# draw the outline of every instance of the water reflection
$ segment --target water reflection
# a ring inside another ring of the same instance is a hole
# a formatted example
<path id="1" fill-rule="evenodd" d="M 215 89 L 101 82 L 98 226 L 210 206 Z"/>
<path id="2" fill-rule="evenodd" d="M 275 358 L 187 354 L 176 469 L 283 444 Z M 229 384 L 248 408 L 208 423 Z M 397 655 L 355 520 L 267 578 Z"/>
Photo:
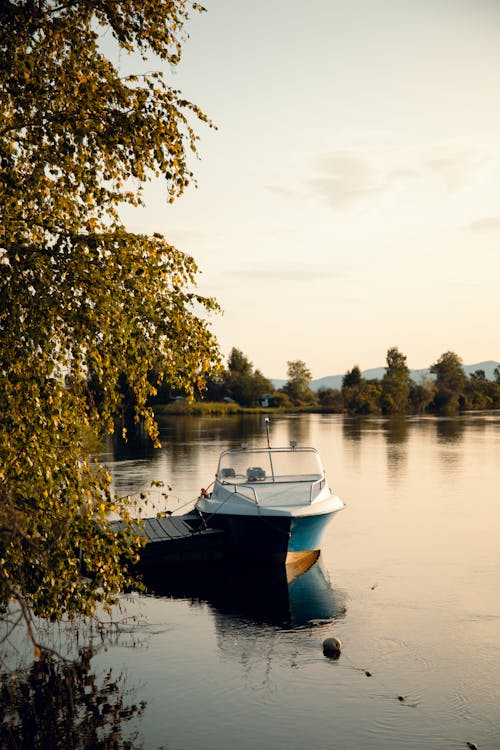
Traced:
<path id="1" fill-rule="evenodd" d="M 408 438 L 408 419 L 403 416 L 395 416 L 388 419 L 384 425 L 387 444 L 394 445 L 399 445 L 407 442 Z"/>
<path id="2" fill-rule="evenodd" d="M 300 414 L 295 417 L 291 417 L 287 421 L 288 443 L 295 441 L 300 446 L 310 445 L 311 441 L 310 435 L 311 421 L 302 419 Z M 271 438 L 272 440 L 272 433 Z"/>
<path id="3" fill-rule="evenodd" d="M 212 565 L 209 569 L 182 571 L 170 577 L 150 573 L 144 574 L 144 582 L 152 595 L 207 602 L 218 616 L 218 621 L 221 628 L 230 631 L 237 621 L 249 621 L 255 624 L 270 624 L 285 628 L 311 628 L 344 616 L 345 608 L 343 596 L 332 589 L 330 582 L 320 560 L 299 576 L 289 579 L 285 566 L 256 570 L 224 565 Z"/>
<path id="4" fill-rule="evenodd" d="M 91 667 L 92 650 L 86 649 L 81 651 L 77 660 L 70 662 L 56 659 L 44 654 L 27 669 L 0 676 L 0 748 L 52 748 L 56 750 L 117 750 L 125 748 L 138 750 L 144 746 L 126 727 L 130 719 L 137 719 L 144 711 L 145 703 L 127 705 L 124 698 L 123 675 L 115 679 L 110 669 L 104 676 L 95 675 Z"/>
<path id="5" fill-rule="evenodd" d="M 408 457 L 406 444 L 408 439 L 408 422 L 407 417 L 395 416 L 388 419 L 383 426 L 387 447 L 387 467 L 388 475 L 392 483 L 399 483 L 404 475 L 407 465 L 407 461 Z"/>
<path id="6" fill-rule="evenodd" d="M 259 414 L 249 414 L 247 415 L 213 416 L 205 417 L 160 415 L 158 419 L 162 449 L 156 453 L 165 461 L 169 484 L 175 484 L 175 477 L 186 472 L 186 468 L 194 464 L 201 466 L 210 453 L 210 448 L 217 447 L 216 453 L 231 447 L 238 447 L 243 443 L 251 444 L 260 441 L 265 433 L 264 418 Z M 212 476 L 216 468 L 216 459 L 214 458 L 210 467 L 209 476 Z"/>
<path id="7" fill-rule="evenodd" d="M 463 437 L 465 426 L 465 421 L 461 418 L 455 418 L 447 419 L 441 418 L 443 419 L 436 419 L 436 432 L 439 443 L 457 443 L 461 441 Z"/>
<path id="8" fill-rule="evenodd" d="M 264 419 L 261 414 L 241 414 L 237 415 L 200 417 L 194 416 L 158 415 L 158 423 L 162 442 L 175 444 L 176 449 L 187 445 L 191 446 L 209 441 L 219 441 L 224 440 L 230 446 L 239 446 L 241 442 L 250 441 L 265 434 Z"/>
<path id="9" fill-rule="evenodd" d="M 353 417 L 345 416 L 342 425 L 342 434 L 345 439 L 356 443 L 361 441 L 363 434 L 366 420 L 361 417 Z"/>

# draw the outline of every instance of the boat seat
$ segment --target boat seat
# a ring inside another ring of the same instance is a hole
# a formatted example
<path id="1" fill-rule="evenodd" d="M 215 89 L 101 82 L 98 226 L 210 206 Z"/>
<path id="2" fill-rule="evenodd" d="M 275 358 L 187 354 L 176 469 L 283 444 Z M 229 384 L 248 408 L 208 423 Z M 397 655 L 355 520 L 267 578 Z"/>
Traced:
<path id="1" fill-rule="evenodd" d="M 220 475 L 222 479 L 233 478 L 237 475 L 236 474 L 234 468 L 225 468 L 221 469 Z"/>
<path id="2" fill-rule="evenodd" d="M 266 476 L 264 469 L 260 467 L 249 467 L 247 470 L 247 481 L 252 482 L 265 480 Z"/>

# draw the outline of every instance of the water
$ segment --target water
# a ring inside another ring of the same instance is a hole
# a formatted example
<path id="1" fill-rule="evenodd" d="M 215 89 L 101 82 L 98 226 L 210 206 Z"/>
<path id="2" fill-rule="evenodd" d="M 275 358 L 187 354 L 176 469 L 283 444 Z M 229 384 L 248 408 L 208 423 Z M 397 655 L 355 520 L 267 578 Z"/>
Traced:
<path id="1" fill-rule="evenodd" d="M 91 661 L 97 675 L 121 675 L 120 688 L 129 702 L 146 702 L 143 714 L 132 719 L 128 732 L 136 730 L 138 746 L 176 750 L 209 750 L 269 748 L 328 750 L 448 750 L 474 744 L 481 750 L 500 749 L 500 469 L 500 414 L 485 413 L 444 420 L 427 417 L 389 421 L 375 418 L 363 420 L 335 415 L 303 415 L 272 418 L 271 444 L 286 445 L 290 439 L 319 448 L 330 485 L 348 505 L 328 527 L 320 564 L 288 586 L 282 575 L 253 577 L 230 571 L 183 576 L 160 572 L 149 595 L 124 596 L 124 613 L 137 618 L 129 630 L 112 643 L 105 643 Z M 161 423 L 164 448 L 152 453 L 147 446 L 134 445 L 106 456 L 118 490 L 132 494 L 146 490 L 154 478 L 173 486 L 166 507 L 178 509 L 213 478 L 219 452 L 230 445 L 262 443 L 266 432 L 261 415 L 242 418 L 169 418 Z M 338 661 L 323 656 L 322 641 L 331 634 L 341 639 L 344 648 Z M 157 494 L 158 508 L 166 501 Z"/>
<path id="2" fill-rule="evenodd" d="M 500 748 L 500 595 L 499 523 L 500 519 L 500 414 L 476 414 L 443 421 L 428 417 L 390 421 L 383 419 L 360 420 L 334 415 L 301 415 L 272 419 L 272 445 L 286 445 L 292 438 L 320 449 L 330 485 L 348 504 L 327 529 L 320 566 L 291 584 L 289 594 L 285 582 L 218 576 L 216 580 L 169 580 L 166 573 L 156 587 L 156 595 L 134 597 L 127 606 L 145 618 L 140 647 L 116 646 L 95 658 L 96 664 L 126 669 L 128 682 L 148 704 L 138 726 L 146 748 L 164 746 L 174 750 L 271 747 L 276 748 L 329 748 L 337 750 L 392 748 L 443 750 L 474 743 L 482 750 Z M 111 465 L 118 489 L 137 493 L 158 478 L 173 486 L 167 507 L 178 507 L 211 481 L 219 452 L 229 445 L 256 444 L 265 436 L 262 416 L 244 418 L 170 419 L 161 424 L 165 447 L 154 455 L 114 456 Z M 321 644 L 330 634 L 342 639 L 343 653 L 337 661 L 326 659 Z"/>

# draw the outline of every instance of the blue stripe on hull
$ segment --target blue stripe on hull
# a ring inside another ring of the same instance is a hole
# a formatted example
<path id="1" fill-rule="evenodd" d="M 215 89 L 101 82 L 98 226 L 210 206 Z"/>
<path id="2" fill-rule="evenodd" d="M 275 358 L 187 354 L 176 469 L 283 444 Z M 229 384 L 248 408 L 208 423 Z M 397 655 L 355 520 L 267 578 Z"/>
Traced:
<path id="1" fill-rule="evenodd" d="M 332 513 L 328 513 L 320 515 L 314 516 L 297 517 L 292 519 L 291 530 L 291 536 L 288 546 L 288 551 L 292 552 L 313 551 L 319 550 L 321 546 L 321 541 L 324 530 L 332 517 Z"/>

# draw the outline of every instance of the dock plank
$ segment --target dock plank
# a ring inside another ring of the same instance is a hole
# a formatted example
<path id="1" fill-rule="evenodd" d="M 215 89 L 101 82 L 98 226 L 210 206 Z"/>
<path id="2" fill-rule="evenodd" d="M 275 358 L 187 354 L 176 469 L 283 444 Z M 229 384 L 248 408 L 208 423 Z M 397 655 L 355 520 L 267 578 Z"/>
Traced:
<path id="1" fill-rule="evenodd" d="M 181 518 L 172 517 L 168 518 L 164 518 L 158 519 L 159 526 L 165 534 L 172 538 L 186 537 L 192 535 L 192 530 Z"/>
<path id="2" fill-rule="evenodd" d="M 160 541 L 165 539 L 165 533 L 160 527 L 156 518 L 148 518 L 143 520 L 144 528 L 151 542 Z"/>

